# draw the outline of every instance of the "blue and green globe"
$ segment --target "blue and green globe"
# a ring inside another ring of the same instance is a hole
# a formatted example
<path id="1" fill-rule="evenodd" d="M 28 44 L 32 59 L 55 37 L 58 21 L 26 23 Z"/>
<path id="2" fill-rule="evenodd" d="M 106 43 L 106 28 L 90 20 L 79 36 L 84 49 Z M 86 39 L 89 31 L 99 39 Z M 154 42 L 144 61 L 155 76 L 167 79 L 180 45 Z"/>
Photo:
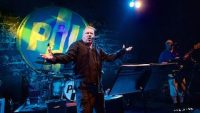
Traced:
<path id="1" fill-rule="evenodd" d="M 32 69 L 37 70 L 49 70 L 58 72 L 62 67 L 60 64 L 52 65 L 46 64 L 44 60 L 41 58 L 40 54 L 44 54 L 48 53 L 48 48 L 50 47 L 51 48 L 53 53 L 65 53 L 70 45 L 72 43 L 77 40 L 81 39 L 82 33 L 87 24 L 83 18 L 81 16 L 74 12 L 65 8 L 55 7 L 44 7 L 46 8 L 41 8 L 34 11 L 30 14 L 24 18 L 19 27 L 17 33 L 17 46 L 20 53 L 25 61 Z"/>

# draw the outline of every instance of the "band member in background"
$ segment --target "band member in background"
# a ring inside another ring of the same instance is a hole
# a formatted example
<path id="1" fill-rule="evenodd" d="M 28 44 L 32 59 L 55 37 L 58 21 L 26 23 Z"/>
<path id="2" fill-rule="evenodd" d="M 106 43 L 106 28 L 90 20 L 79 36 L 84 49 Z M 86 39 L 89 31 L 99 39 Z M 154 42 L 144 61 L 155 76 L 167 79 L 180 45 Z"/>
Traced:
<path id="1" fill-rule="evenodd" d="M 185 69 L 189 76 L 186 77 L 187 85 L 187 95 L 190 95 L 191 93 L 198 92 L 200 91 L 198 87 L 198 86 L 200 82 L 200 77 L 199 79 L 200 71 L 200 42 L 199 42 L 195 44 L 194 44 L 192 48 L 192 49 L 185 54 L 183 58 L 185 66 Z"/>
<path id="2" fill-rule="evenodd" d="M 183 58 L 185 59 L 183 60 L 189 60 L 193 62 L 194 63 L 199 64 L 200 62 L 200 42 L 199 42 L 194 45 L 193 46 L 193 47 L 190 51 L 185 54 Z"/>
<path id="3" fill-rule="evenodd" d="M 186 82 L 184 78 L 183 79 L 182 75 L 180 79 L 180 75 L 175 75 L 177 74 L 173 72 L 168 74 L 168 81 L 170 93 L 170 95 L 172 99 L 174 106 L 175 107 L 177 107 L 178 103 L 181 104 L 183 103 L 184 99 L 184 92 L 186 88 L 185 86 Z M 165 43 L 165 50 L 161 52 L 160 56 L 159 57 L 159 63 L 167 64 L 168 63 L 175 61 L 179 59 L 179 54 L 175 51 L 174 46 L 174 44 L 172 40 L 167 40 Z M 178 101 L 179 99 L 179 103 Z"/>
<path id="4" fill-rule="evenodd" d="M 88 26 L 83 30 L 82 40 L 77 41 L 71 44 L 68 51 L 63 55 L 54 55 L 51 53 L 42 55 L 43 58 L 52 63 L 60 63 L 64 64 L 73 61 L 75 66 L 74 68 L 75 74 L 75 88 L 76 92 L 77 112 L 80 113 L 92 113 L 93 111 L 93 107 L 96 112 L 97 113 L 105 113 L 104 96 L 102 87 L 101 78 L 102 62 L 105 61 L 112 61 L 124 55 L 126 51 L 131 51 L 133 47 L 127 47 L 127 48 L 123 45 L 122 49 L 113 54 L 108 54 L 104 52 L 101 48 L 97 48 L 94 44 L 95 32 L 95 28 L 90 26 Z"/>

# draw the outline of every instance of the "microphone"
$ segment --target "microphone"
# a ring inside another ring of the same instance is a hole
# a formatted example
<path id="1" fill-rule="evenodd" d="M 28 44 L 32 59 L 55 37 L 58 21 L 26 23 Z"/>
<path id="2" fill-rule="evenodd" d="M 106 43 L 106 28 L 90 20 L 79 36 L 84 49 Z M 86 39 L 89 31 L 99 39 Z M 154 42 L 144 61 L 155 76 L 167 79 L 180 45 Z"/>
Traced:
<path id="1" fill-rule="evenodd" d="M 52 53 L 52 49 L 51 48 L 50 43 L 47 44 L 48 49 L 48 53 Z"/>

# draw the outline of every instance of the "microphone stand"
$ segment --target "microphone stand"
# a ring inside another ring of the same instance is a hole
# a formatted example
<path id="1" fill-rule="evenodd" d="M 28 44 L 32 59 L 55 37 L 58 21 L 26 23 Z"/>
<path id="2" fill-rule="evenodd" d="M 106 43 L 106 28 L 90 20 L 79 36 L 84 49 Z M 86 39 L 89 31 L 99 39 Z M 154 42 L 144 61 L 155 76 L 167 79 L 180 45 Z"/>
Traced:
<path id="1" fill-rule="evenodd" d="M 98 53 L 97 41 L 97 37 L 96 39 L 94 36 L 93 40 L 92 44 L 93 42 L 93 47 L 95 51 L 95 60 L 96 64 L 97 72 L 101 72 L 99 69 L 98 65 L 99 63 L 97 59 L 98 59 L 98 55 L 97 57 Z M 102 93 L 100 83 L 101 83 L 100 80 L 101 82 L 100 77 L 101 76 L 100 73 L 97 75 L 97 80 L 98 84 L 97 82 L 98 87 L 97 85 L 98 89 L 98 93 Z"/>

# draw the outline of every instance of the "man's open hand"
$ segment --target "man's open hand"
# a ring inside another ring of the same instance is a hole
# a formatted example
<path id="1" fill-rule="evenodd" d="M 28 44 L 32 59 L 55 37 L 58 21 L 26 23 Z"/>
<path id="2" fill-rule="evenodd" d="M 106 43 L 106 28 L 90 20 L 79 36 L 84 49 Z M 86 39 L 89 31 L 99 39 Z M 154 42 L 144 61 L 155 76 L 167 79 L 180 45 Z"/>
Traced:
<path id="1" fill-rule="evenodd" d="M 49 54 L 41 54 L 41 57 L 48 60 L 52 60 L 54 58 L 52 53 L 47 53 Z"/>
<path id="2" fill-rule="evenodd" d="M 126 47 L 125 47 L 124 43 L 122 48 L 126 50 L 126 51 L 130 51 L 134 48 L 132 46 Z"/>

